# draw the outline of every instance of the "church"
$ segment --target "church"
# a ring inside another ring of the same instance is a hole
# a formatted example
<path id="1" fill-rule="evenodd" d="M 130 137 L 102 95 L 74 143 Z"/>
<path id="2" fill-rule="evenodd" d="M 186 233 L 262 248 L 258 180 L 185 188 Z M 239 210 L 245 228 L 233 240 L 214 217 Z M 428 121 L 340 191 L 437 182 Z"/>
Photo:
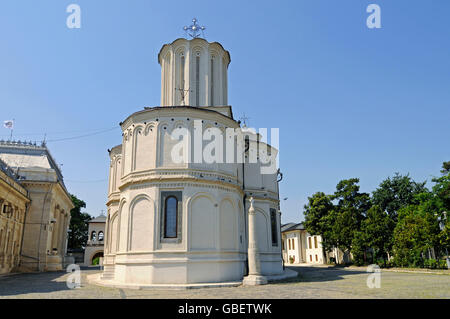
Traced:
<path id="1" fill-rule="evenodd" d="M 109 150 L 110 161 L 103 271 L 94 281 L 98 284 L 127 287 L 141 287 L 229 283 L 263 284 L 272 279 L 284 277 L 282 260 L 278 182 L 280 174 L 279 170 L 264 172 L 262 157 L 276 155 L 278 150 L 263 141 L 261 135 L 252 131 L 235 119 L 227 97 L 230 54 L 219 42 L 209 42 L 197 35 L 190 39 L 180 38 L 163 46 L 158 55 L 158 61 L 161 66 L 161 106 L 147 107 L 130 115 L 120 123 L 122 131 L 122 143 Z M 218 145 L 225 145 L 230 136 L 224 132 L 231 129 L 238 135 L 245 135 L 245 148 L 237 141 L 233 148 L 223 151 L 216 148 L 211 152 L 213 161 L 195 156 L 207 153 L 208 141 L 213 135 Z M 221 161 L 234 151 L 234 159 L 242 155 L 243 161 Z M 264 150 L 256 155 L 250 144 Z M 185 132 L 181 143 L 176 130 Z M 185 161 L 178 161 L 174 155 L 181 154 Z"/>

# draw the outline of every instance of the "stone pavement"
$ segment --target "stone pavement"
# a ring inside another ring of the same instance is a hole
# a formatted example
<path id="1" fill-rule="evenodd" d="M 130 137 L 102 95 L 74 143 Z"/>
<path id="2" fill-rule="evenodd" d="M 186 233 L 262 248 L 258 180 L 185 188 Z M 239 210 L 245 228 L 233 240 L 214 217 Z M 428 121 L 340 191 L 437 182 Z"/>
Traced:
<path id="1" fill-rule="evenodd" d="M 67 288 L 66 281 L 68 274 L 63 272 L 18 274 L 0 277 L 0 298 L 67 298 L 71 299 L 88 298 L 178 298 L 186 299 L 203 298 L 225 299 L 230 298 L 242 299 L 289 298 L 450 298 L 450 275 L 446 274 L 405 273 L 401 272 L 381 271 L 381 288 L 368 289 L 366 282 L 369 274 L 364 268 L 350 268 L 301 266 L 303 267 L 288 267 L 299 272 L 299 277 L 272 283 L 262 286 L 249 287 L 209 288 L 182 290 L 157 289 L 141 290 L 109 288 L 88 284 L 85 276 L 97 273 L 99 269 L 82 269 L 82 287 L 72 290 Z"/>

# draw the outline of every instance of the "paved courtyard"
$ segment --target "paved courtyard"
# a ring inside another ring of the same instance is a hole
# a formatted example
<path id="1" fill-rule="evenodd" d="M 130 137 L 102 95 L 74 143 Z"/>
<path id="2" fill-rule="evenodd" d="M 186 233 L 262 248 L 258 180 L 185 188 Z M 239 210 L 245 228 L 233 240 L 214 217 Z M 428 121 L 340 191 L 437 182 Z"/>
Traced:
<path id="1" fill-rule="evenodd" d="M 381 288 L 368 289 L 366 282 L 369 274 L 363 268 L 338 268 L 308 267 L 304 266 L 290 268 L 299 272 L 299 277 L 267 285 L 254 287 L 210 288 L 183 290 L 137 290 L 108 288 L 87 284 L 86 275 L 93 274 L 99 271 L 98 269 L 82 269 L 82 287 L 72 290 L 67 288 L 66 281 L 68 274 L 63 272 L 19 274 L 0 277 L 0 298 L 181 298 L 185 299 L 196 298 L 213 298 L 218 299 L 235 298 L 239 299 L 290 298 L 450 298 L 450 274 L 428 274 L 385 271 L 381 272 Z"/>

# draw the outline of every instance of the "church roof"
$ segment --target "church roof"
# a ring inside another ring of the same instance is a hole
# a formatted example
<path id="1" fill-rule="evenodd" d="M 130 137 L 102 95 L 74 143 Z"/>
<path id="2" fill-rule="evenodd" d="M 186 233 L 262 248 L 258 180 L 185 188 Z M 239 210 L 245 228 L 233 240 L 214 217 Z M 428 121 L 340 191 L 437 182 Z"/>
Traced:
<path id="1" fill-rule="evenodd" d="M 144 110 L 138 111 L 133 113 L 127 117 L 124 121 L 119 123 L 122 127 L 122 124 L 127 122 L 130 118 L 139 114 L 149 112 L 161 110 L 165 111 L 170 110 L 182 110 L 182 109 L 190 111 L 195 110 L 195 111 L 208 112 L 222 117 L 237 123 L 239 123 L 235 120 L 234 120 L 232 112 L 230 110 L 231 116 L 231 117 L 225 115 L 215 110 L 213 110 L 207 107 L 185 106 L 156 106 L 154 107 L 144 107 Z"/>
<path id="2" fill-rule="evenodd" d="M 289 224 L 282 225 L 281 228 L 281 232 L 293 231 L 294 230 L 305 230 L 303 223 L 287 223 Z"/>
<path id="3" fill-rule="evenodd" d="M 105 215 L 101 215 L 97 217 L 96 217 L 88 222 L 89 223 L 105 223 L 106 221 L 106 217 Z"/>
<path id="4" fill-rule="evenodd" d="M 6 141 L 0 140 L 0 159 L 4 161 L 11 168 L 42 170 L 53 170 L 56 174 L 60 182 L 64 185 L 61 170 L 52 156 L 44 143 L 38 145 L 26 142 L 14 141 Z"/>

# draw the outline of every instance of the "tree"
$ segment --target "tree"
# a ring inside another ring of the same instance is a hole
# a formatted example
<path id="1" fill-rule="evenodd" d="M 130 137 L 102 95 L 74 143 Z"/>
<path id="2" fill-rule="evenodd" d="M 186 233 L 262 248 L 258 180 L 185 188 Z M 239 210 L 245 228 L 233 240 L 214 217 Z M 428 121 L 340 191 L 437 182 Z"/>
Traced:
<path id="1" fill-rule="evenodd" d="M 348 254 L 351 250 L 352 242 L 357 231 L 359 231 L 366 212 L 371 206 L 369 194 L 359 192 L 360 187 L 356 184 L 360 182 L 357 177 L 351 179 L 343 180 L 338 183 L 334 195 L 332 196 L 333 200 L 337 200 L 337 204 L 329 217 L 329 222 L 332 222 L 331 235 L 332 240 L 336 245 L 338 247 Z"/>
<path id="2" fill-rule="evenodd" d="M 327 251 L 330 251 L 333 246 L 333 243 L 330 239 L 329 233 L 330 233 L 332 224 L 329 221 L 328 216 L 334 208 L 330 197 L 322 192 L 318 192 L 307 198 L 309 203 L 304 206 L 304 212 L 305 220 L 304 225 L 309 234 L 314 235 L 320 235 L 322 239 L 322 248 L 325 257 Z"/>
<path id="3" fill-rule="evenodd" d="M 398 221 L 395 227 L 394 234 L 394 244 L 393 248 L 394 254 L 394 261 L 399 266 L 423 267 L 426 259 L 432 257 L 432 253 L 433 248 L 439 245 L 439 237 L 440 231 L 437 216 L 434 212 L 434 207 L 431 194 L 424 193 L 417 196 L 420 203 L 419 205 L 409 205 L 399 210 Z"/>
<path id="4" fill-rule="evenodd" d="M 445 161 L 447 162 L 443 162 L 442 167 L 441 173 L 444 175 L 448 175 L 450 172 L 450 161 Z"/>
<path id="5" fill-rule="evenodd" d="M 86 203 L 78 198 L 74 195 L 70 196 L 75 207 L 71 210 L 70 231 L 68 241 L 68 248 L 73 249 L 77 249 L 84 248 L 88 239 L 88 223 L 91 219 L 90 215 L 86 213 L 82 213 L 81 208 L 86 208 Z"/>
<path id="6" fill-rule="evenodd" d="M 395 223 L 397 220 L 398 211 L 403 207 L 417 203 L 415 200 L 415 195 L 426 192 L 429 192 L 425 186 L 426 182 L 418 183 L 412 180 L 409 175 L 403 176 L 396 172 L 392 179 L 389 177 L 383 181 L 379 186 L 372 194 L 372 200 L 373 204 L 378 205 L 382 210 L 387 212 Z"/>
<path id="7" fill-rule="evenodd" d="M 371 249 L 372 263 L 376 263 L 379 257 L 383 259 L 383 264 L 386 265 L 386 261 L 389 253 L 392 247 L 392 236 L 393 222 L 391 218 L 383 211 L 378 206 L 374 205 L 367 212 L 366 218 L 362 221 L 361 230 L 356 238 L 355 236 L 356 241 L 352 242 L 352 252 L 356 262 L 357 257 L 356 257 L 358 249 L 366 249 L 364 252 L 364 262 L 366 262 L 366 256 L 365 252 L 369 249 Z"/>

